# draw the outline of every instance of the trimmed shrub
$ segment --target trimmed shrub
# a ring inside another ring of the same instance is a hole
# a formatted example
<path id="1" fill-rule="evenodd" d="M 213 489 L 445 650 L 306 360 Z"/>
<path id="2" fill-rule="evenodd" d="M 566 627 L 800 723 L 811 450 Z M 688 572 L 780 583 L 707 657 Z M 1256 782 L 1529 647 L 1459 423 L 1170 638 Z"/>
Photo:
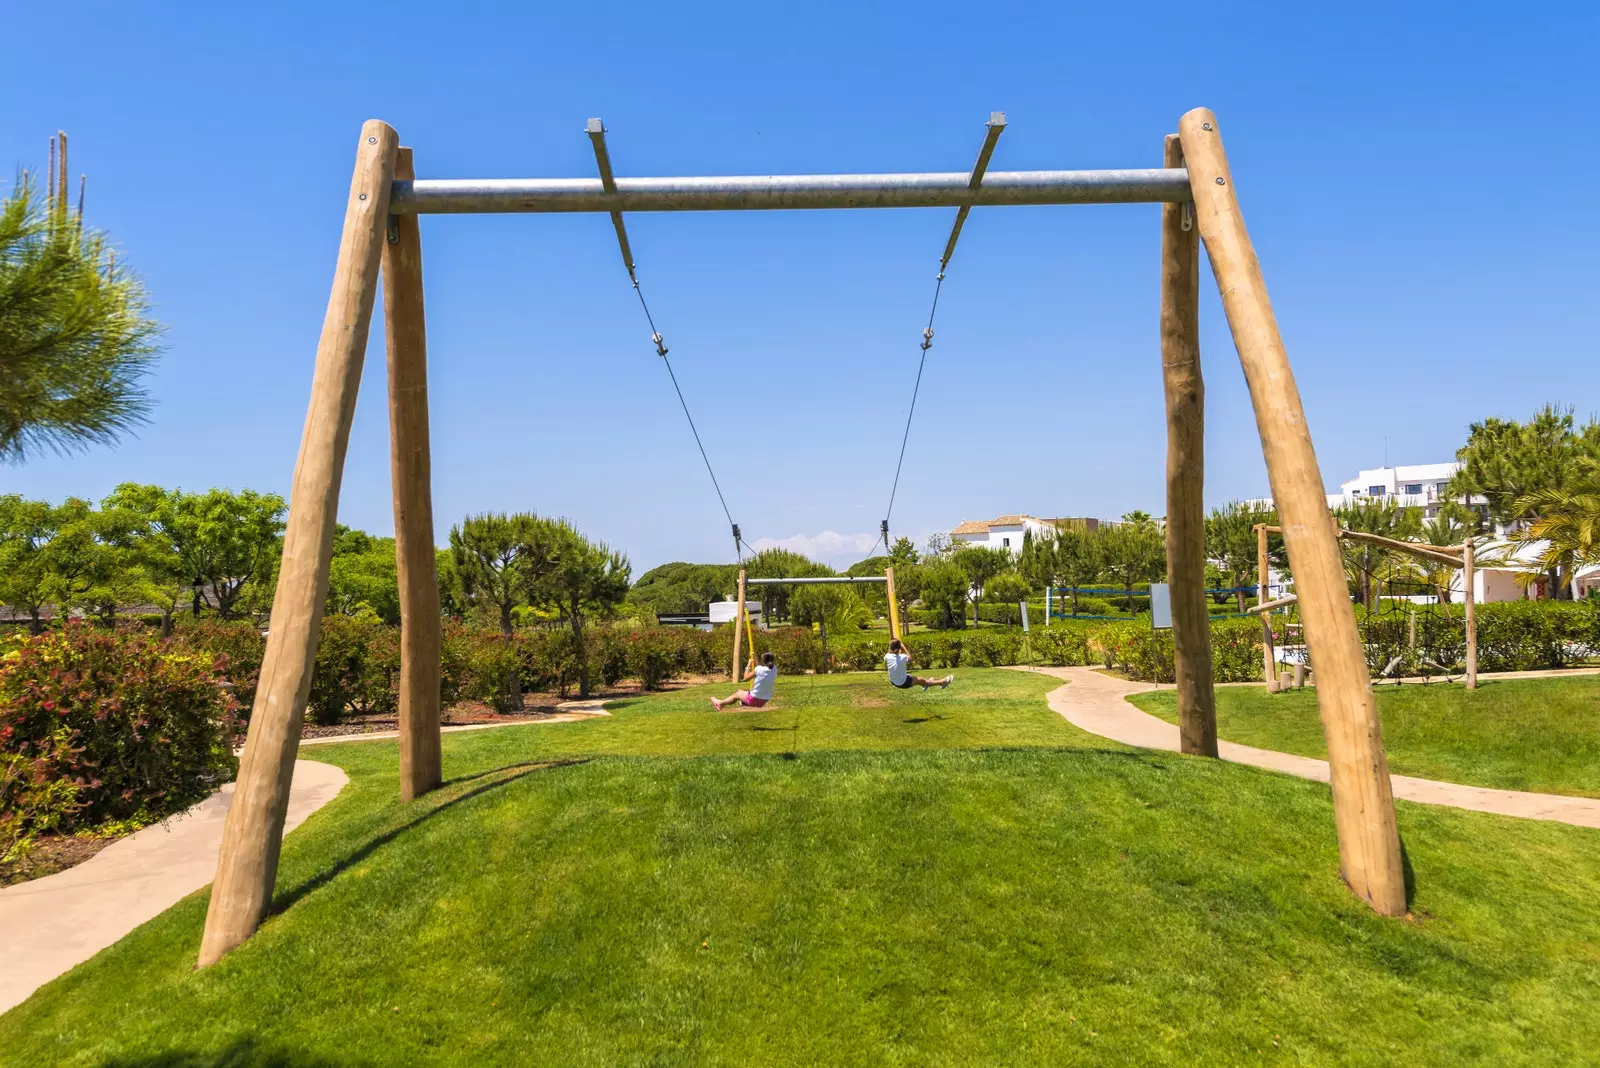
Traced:
<path id="1" fill-rule="evenodd" d="M 324 617 L 315 660 L 308 704 L 308 716 L 313 722 L 323 725 L 336 724 L 349 715 L 393 714 L 398 710 L 399 629 L 376 620 L 369 621 L 340 615 Z"/>
<path id="2" fill-rule="evenodd" d="M 232 686 L 241 719 L 247 720 L 252 712 L 259 674 L 265 650 L 266 640 L 260 628 L 251 622 L 239 620 L 228 621 L 207 616 L 197 620 L 182 616 L 167 641 L 173 645 L 192 651 L 212 654 L 220 657 L 217 669 Z"/>
<path id="3" fill-rule="evenodd" d="M 149 822 L 185 808 L 233 777 L 237 766 L 231 749 L 238 733 L 237 704 L 225 687 L 217 655 L 167 647 L 154 636 L 138 631 L 114 631 L 75 624 L 32 638 L 13 636 L 0 640 L 0 757 L 6 758 L 0 776 L 8 781 L 0 801 L 13 843 L 46 829 L 68 830 L 117 821 Z M 69 783 L 71 790 L 47 788 L 51 782 Z"/>

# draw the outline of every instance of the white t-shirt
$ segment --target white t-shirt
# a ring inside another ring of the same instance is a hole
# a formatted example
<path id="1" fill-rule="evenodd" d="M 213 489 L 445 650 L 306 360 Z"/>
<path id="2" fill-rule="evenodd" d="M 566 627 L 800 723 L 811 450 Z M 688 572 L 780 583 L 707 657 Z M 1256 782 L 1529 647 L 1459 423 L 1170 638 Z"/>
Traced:
<path id="1" fill-rule="evenodd" d="M 758 665 L 755 669 L 753 682 L 749 692 L 754 699 L 772 700 L 777 672 L 776 667 L 769 667 L 765 665 Z"/>
<path id="2" fill-rule="evenodd" d="M 909 655 L 904 653 L 887 653 L 884 658 L 888 668 L 889 679 L 892 684 L 899 686 L 906 683 L 908 676 Z"/>

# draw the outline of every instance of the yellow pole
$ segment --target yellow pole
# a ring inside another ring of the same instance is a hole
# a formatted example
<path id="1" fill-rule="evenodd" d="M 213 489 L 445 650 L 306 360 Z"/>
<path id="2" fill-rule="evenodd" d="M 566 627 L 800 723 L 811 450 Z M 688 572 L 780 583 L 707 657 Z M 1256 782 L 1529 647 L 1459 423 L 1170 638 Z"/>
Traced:
<path id="1" fill-rule="evenodd" d="M 733 681 L 738 682 L 742 676 L 742 644 L 744 637 L 744 630 L 740 626 L 745 610 L 747 572 L 742 567 L 738 572 L 736 617 L 734 621 L 734 627 L 732 661 L 730 674 Z"/>
<path id="2" fill-rule="evenodd" d="M 885 572 L 887 582 L 886 586 L 891 637 L 897 639 L 902 637 L 895 578 L 894 569 L 891 565 Z"/>

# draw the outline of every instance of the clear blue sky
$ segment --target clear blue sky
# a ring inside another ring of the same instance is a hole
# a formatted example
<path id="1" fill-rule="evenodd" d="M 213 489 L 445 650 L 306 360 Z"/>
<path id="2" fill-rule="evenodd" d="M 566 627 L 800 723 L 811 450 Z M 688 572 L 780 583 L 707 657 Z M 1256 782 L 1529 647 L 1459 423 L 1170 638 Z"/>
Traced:
<path id="1" fill-rule="evenodd" d="M 13 162 L 42 169 L 51 132 L 70 132 L 72 173 L 89 173 L 88 211 L 147 280 L 170 346 L 152 378 L 154 422 L 116 447 L 0 468 L 0 492 L 100 498 L 121 480 L 288 491 L 359 124 L 373 116 L 394 124 L 424 177 L 593 175 L 585 119 L 604 116 L 618 173 L 663 175 L 965 169 L 992 109 L 1009 114 L 995 169 L 1158 166 L 1163 135 L 1194 105 L 1216 110 L 1329 483 L 1384 462 L 1447 460 L 1475 418 L 1525 415 L 1547 399 L 1597 409 L 1597 268 L 1596 5 L 1463 3 L 1019 5 L 969 4 L 486 5 L 395 2 L 383 5 L 79 5 L 66 37 L 50 5 L 14 5 L 5 16 L 9 48 L 0 144 Z M 468 511 L 529 509 L 563 516 L 632 555 L 637 572 L 665 560 L 730 558 L 727 528 L 631 294 L 604 216 L 428 218 L 424 223 L 438 537 Z M 882 515 L 948 211 L 638 215 L 629 224 L 643 278 L 736 517 L 750 538 L 873 533 Z M 1157 342 L 1158 208 L 995 208 L 974 213 L 950 274 L 893 526 L 913 536 L 1000 513 L 1117 515 L 1134 507 L 1163 513 L 1164 432 Z M 1265 493 L 1265 473 L 1242 378 L 1214 292 L 1204 300 L 1209 502 Z M 345 477 L 341 520 L 377 532 L 391 532 L 381 336 L 375 331 Z"/>

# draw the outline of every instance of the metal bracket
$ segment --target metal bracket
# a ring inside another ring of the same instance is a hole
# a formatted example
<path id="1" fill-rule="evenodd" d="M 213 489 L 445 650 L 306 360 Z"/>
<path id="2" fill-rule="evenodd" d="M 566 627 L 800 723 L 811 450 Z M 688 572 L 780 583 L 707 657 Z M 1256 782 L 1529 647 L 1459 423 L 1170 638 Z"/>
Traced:
<path id="1" fill-rule="evenodd" d="M 1182 231 L 1187 232 L 1193 230 L 1194 216 L 1194 206 L 1192 200 L 1181 204 L 1180 226 Z"/>
<path id="2" fill-rule="evenodd" d="M 387 219 L 387 242 L 391 245 L 397 245 L 399 241 L 398 225 L 397 216 L 390 214 Z"/>
<path id="3" fill-rule="evenodd" d="M 968 187 L 974 199 L 982 184 L 983 178 L 991 159 L 998 140 L 1006 126 L 1005 113 L 993 111 L 988 122 L 985 139 L 969 176 Z M 972 206 L 970 202 L 959 208 L 948 240 L 941 258 L 940 270 L 941 278 L 951 259 L 963 227 Z"/>
<path id="4" fill-rule="evenodd" d="M 588 120 L 585 130 L 591 140 L 603 188 L 608 195 L 616 195 L 617 187 L 605 137 L 606 132 L 602 119 L 595 117 Z M 609 213 L 616 233 L 622 258 L 631 279 L 637 284 L 635 265 L 621 210 L 614 210 Z"/>

